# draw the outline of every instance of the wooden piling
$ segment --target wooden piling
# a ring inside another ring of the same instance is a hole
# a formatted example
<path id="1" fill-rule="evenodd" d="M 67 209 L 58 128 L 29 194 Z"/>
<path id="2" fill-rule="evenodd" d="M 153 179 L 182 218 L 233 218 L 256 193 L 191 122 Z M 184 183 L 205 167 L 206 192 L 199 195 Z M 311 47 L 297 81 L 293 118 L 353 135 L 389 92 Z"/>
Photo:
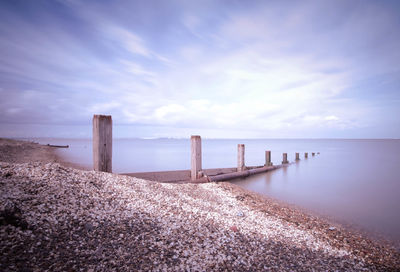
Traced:
<path id="1" fill-rule="evenodd" d="M 307 151 L 304 155 L 305 158 L 308 158 L 308 154 Z"/>
<path id="2" fill-rule="evenodd" d="M 237 170 L 238 172 L 246 170 L 245 169 L 245 145 L 243 144 L 238 144 L 238 153 L 237 157 L 238 161 L 237 160 L 238 165 L 237 166 Z"/>
<path id="3" fill-rule="evenodd" d="M 283 153 L 283 159 L 282 164 L 288 164 L 289 163 L 287 159 L 287 153 Z"/>
<path id="4" fill-rule="evenodd" d="M 197 135 L 193 135 L 195 136 L 191 136 L 191 179 L 192 181 L 196 180 L 200 178 L 200 173 L 202 169 L 202 162 L 201 141 L 201 137 Z"/>
<path id="5" fill-rule="evenodd" d="M 271 166 L 273 165 L 271 161 L 271 151 L 265 151 L 265 166 Z"/>
<path id="6" fill-rule="evenodd" d="M 93 166 L 95 171 L 112 172 L 112 119 L 111 115 L 94 115 L 93 118 Z"/>
<path id="7" fill-rule="evenodd" d="M 296 152 L 295 155 L 295 159 L 296 161 L 300 160 L 299 153 Z"/>

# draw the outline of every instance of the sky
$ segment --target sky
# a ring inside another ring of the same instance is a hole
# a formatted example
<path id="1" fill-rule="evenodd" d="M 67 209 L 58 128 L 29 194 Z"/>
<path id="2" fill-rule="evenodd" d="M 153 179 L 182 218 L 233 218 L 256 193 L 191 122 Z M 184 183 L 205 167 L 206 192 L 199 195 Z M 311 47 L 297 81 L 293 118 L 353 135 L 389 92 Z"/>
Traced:
<path id="1" fill-rule="evenodd" d="M 400 1 L 341 0 L 329 1 L 216 1 L 187 1 L 55 0 L 50 1 L 0 0 L 0 137 L 53 137 L 90 138 L 93 114 L 113 115 L 113 137 L 165 137 L 186 138 L 196 134 L 206 138 L 400 138 Z"/>

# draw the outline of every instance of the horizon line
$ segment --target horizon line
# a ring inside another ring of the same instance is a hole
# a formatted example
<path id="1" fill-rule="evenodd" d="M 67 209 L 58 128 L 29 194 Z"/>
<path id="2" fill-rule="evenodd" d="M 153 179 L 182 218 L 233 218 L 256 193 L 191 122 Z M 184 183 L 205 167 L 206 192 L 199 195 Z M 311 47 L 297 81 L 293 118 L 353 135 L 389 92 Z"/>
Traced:
<path id="1" fill-rule="evenodd" d="M 400 140 L 400 138 L 345 138 L 341 137 L 335 138 L 284 138 L 286 137 L 278 138 L 237 138 L 201 137 L 202 139 L 207 140 Z M 190 140 L 190 137 L 113 137 L 113 140 Z M 64 139 L 85 140 L 89 140 L 93 137 L 52 137 L 48 136 L 38 137 L 6 137 L 0 136 L 0 139 L 28 140 L 31 139 Z"/>

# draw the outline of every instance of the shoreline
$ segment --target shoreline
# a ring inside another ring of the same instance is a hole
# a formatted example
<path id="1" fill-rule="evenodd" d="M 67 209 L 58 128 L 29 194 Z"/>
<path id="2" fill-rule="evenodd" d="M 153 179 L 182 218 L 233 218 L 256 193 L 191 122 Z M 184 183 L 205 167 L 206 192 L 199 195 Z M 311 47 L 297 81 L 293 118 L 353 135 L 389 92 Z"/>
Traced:
<path id="1" fill-rule="evenodd" d="M 58 148 L 48 144 L 42 144 L 26 139 L 16 139 L 0 138 L 0 146 L 1 150 L 0 155 L 0 161 L 13 162 L 19 163 L 32 162 L 49 162 L 58 163 L 66 167 L 69 167 L 81 170 L 90 171 L 91 169 L 87 166 L 69 161 L 57 152 Z M 8 147 L 4 146 L 8 145 Z"/>
<path id="2" fill-rule="evenodd" d="M 2 257 L 0 268 L 4 270 L 29 266 L 22 254 L 31 253 L 36 259 L 31 266 L 32 269 L 75 269 L 81 267 L 95 271 L 115 268 L 119 269 L 140 268 L 150 270 L 183 270 L 187 268 L 203 270 L 307 270 L 312 268 L 316 270 L 341 270 L 394 271 L 400 269 L 400 253 L 385 241 L 371 238 L 342 225 L 312 214 L 299 207 L 251 192 L 229 183 L 181 184 L 164 184 L 120 175 L 75 169 L 75 164 L 66 163 L 50 148 L 36 144 L 0 139 L 1 210 L 3 217 L 0 228 Z M 6 211 L 16 217 L 14 224 L 5 223 L 4 215 Z"/>

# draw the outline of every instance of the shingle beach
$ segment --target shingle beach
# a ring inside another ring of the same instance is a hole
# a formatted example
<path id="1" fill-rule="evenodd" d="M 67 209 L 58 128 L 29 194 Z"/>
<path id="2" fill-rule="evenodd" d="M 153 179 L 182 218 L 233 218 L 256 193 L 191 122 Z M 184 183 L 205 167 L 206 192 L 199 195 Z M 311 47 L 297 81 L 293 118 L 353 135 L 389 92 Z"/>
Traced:
<path id="1" fill-rule="evenodd" d="M 278 201 L 255 194 L 229 183 L 181 184 L 166 184 L 114 174 L 81 170 L 66 165 L 55 155 L 52 148 L 33 143 L 0 139 L 0 271 L 205 271 L 400 271 L 400 253 L 388 244 L 365 236 L 334 223 Z"/>

